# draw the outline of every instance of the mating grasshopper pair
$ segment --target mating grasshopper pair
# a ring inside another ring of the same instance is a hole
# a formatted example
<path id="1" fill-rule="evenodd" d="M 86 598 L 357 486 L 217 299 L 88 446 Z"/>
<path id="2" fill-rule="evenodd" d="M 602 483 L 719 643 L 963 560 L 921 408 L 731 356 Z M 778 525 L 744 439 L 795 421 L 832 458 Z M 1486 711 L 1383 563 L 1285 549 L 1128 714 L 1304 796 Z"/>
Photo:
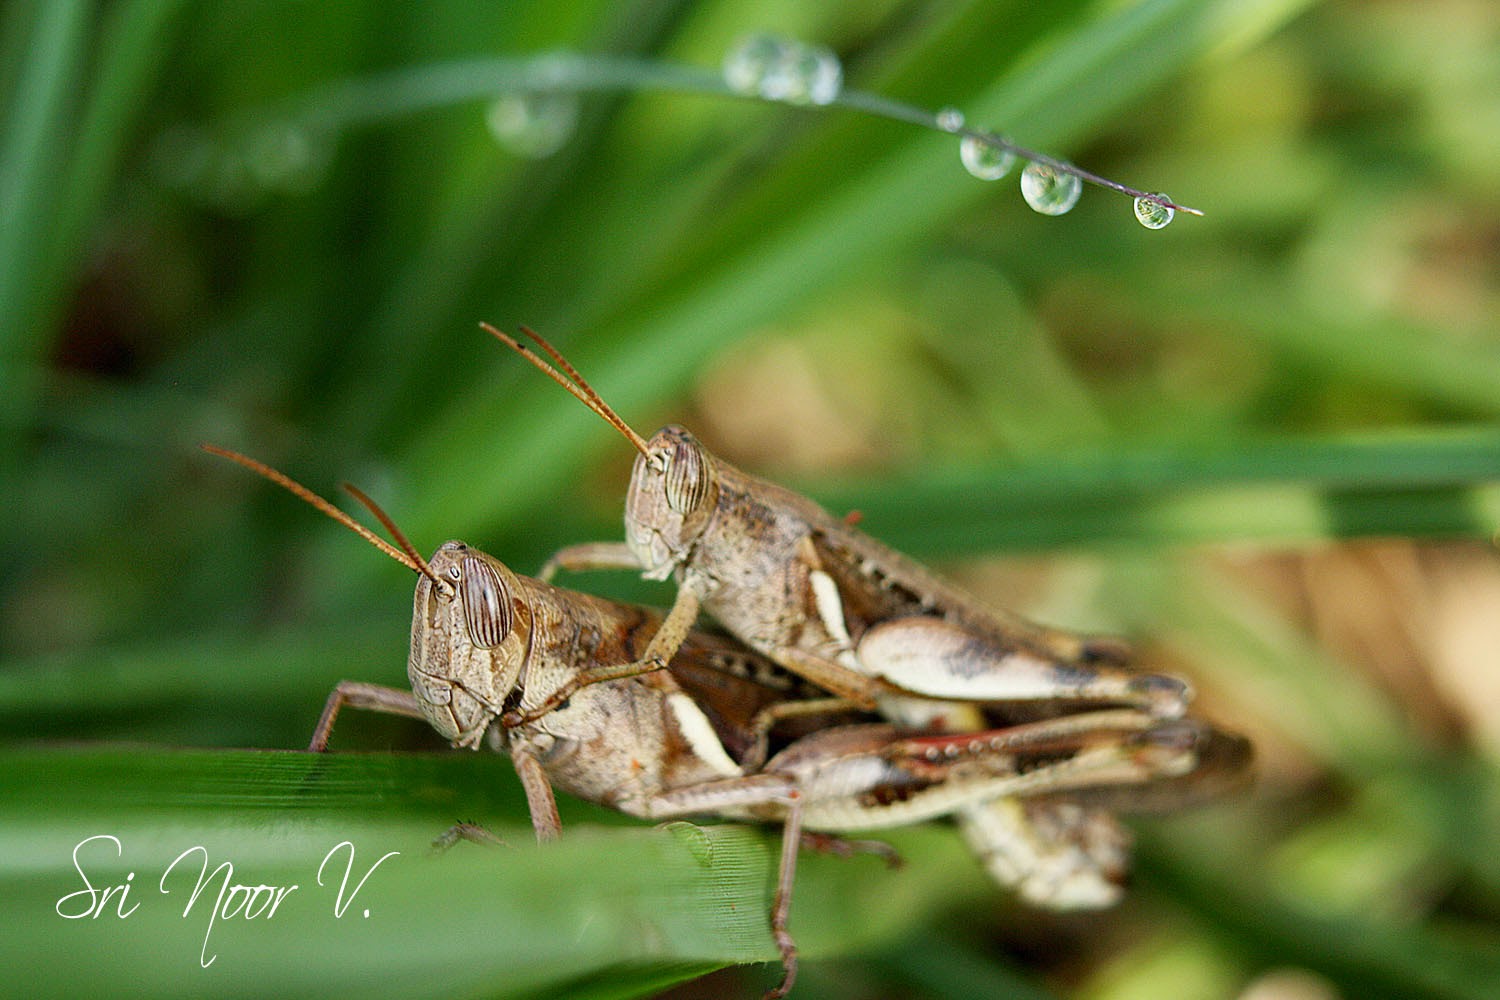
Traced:
<path id="1" fill-rule="evenodd" d="M 1104 906 L 1118 897 L 1128 840 L 1110 810 L 1200 797 L 1242 775 L 1249 756 L 1246 742 L 1185 715 L 1190 692 L 1180 680 L 1130 671 L 1121 647 L 1002 618 L 796 495 L 713 459 L 686 431 L 671 426 L 645 442 L 608 408 L 557 351 L 531 334 L 571 378 L 565 378 L 513 339 L 487 328 L 559 381 L 622 432 L 639 450 L 627 503 L 627 545 L 590 545 L 562 551 L 546 567 L 627 566 L 679 582 L 678 598 L 667 615 L 569 591 L 514 574 L 493 557 L 453 541 L 424 561 L 382 512 L 357 492 L 402 546 L 400 552 L 308 490 L 250 459 L 210 447 L 297 493 L 418 573 L 408 668 L 411 692 L 346 681 L 332 693 L 311 745 L 322 750 L 341 706 L 350 705 L 424 718 L 455 745 L 509 750 L 525 790 L 539 840 L 559 835 L 553 788 L 648 819 L 707 814 L 783 823 L 783 842 L 771 926 L 783 959 L 784 979 L 771 995 L 785 995 L 796 974 L 796 950 L 787 927 L 794 868 L 804 830 L 832 833 L 897 826 L 951 814 L 995 877 L 1038 904 L 1061 907 Z M 745 645 L 691 628 L 704 606 Z"/>

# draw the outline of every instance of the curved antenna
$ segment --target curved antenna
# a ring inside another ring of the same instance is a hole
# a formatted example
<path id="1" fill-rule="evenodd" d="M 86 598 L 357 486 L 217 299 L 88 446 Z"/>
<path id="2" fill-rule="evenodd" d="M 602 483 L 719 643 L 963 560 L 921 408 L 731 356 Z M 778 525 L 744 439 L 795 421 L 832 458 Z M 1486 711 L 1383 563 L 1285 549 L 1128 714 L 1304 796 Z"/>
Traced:
<path id="1" fill-rule="evenodd" d="M 346 485 L 359 499 L 374 511 L 381 522 L 402 544 L 405 551 L 399 550 L 326 500 L 301 484 L 275 469 L 243 454 L 201 442 L 199 447 L 207 452 L 230 460 L 280 486 L 354 532 L 388 556 L 410 569 L 431 579 L 435 584 L 442 585 L 428 564 L 411 548 L 410 543 L 394 526 L 390 519 L 362 494 Z"/>
<path id="2" fill-rule="evenodd" d="M 537 343 L 568 375 L 563 374 L 514 338 L 485 322 L 480 322 L 481 328 L 515 351 L 573 395 L 617 430 L 643 455 L 648 453 L 647 442 L 610 408 L 574 367 L 543 337 L 525 326 L 520 328 L 524 334 Z"/>
<path id="3" fill-rule="evenodd" d="M 342 487 L 371 512 L 396 541 L 401 549 L 421 573 L 441 587 L 443 585 L 427 562 L 389 516 L 377 503 L 361 490 L 350 483 L 343 482 Z"/>

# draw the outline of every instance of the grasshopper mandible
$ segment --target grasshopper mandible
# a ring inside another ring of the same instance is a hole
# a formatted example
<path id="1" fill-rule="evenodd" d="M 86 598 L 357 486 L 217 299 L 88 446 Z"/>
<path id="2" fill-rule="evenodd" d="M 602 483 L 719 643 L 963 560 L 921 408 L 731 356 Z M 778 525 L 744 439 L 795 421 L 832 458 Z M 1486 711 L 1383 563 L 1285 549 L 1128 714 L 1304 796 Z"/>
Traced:
<path id="1" fill-rule="evenodd" d="M 679 589 L 669 619 L 689 623 L 702 607 L 742 642 L 834 695 L 907 721 L 960 729 L 978 725 L 960 703 L 1032 701 L 1126 705 L 1166 719 L 1183 715 L 1192 696 L 1189 686 L 1179 678 L 1133 671 L 1121 642 L 1046 628 L 984 606 L 927 569 L 833 516 L 803 495 L 750 475 L 712 455 L 684 428 L 669 424 L 646 441 L 610 408 L 563 356 L 536 332 L 520 328 L 558 364 L 556 369 L 523 344 L 486 323 L 480 326 L 546 373 L 622 434 L 638 450 L 626 498 L 625 543 L 595 543 L 569 547 L 555 554 L 540 575 L 548 580 L 557 569 L 626 568 L 639 570 L 648 580 L 675 577 Z M 655 651 L 670 657 L 670 640 Z"/>
<path id="2" fill-rule="evenodd" d="M 660 613 L 568 591 L 514 574 L 494 557 L 452 540 L 425 561 L 372 501 L 350 488 L 402 545 L 397 549 L 297 482 L 239 453 L 203 446 L 270 479 L 322 510 L 418 574 L 408 664 L 411 691 L 345 680 L 334 688 L 309 747 L 324 750 L 340 708 L 348 705 L 424 719 L 455 746 L 476 748 L 482 743 L 511 753 L 540 842 L 561 833 L 553 787 L 638 817 L 659 820 L 705 814 L 782 824 L 783 839 L 769 924 L 783 961 L 783 980 L 768 996 L 784 996 L 796 977 L 796 948 L 788 928 L 792 884 L 803 831 L 867 831 L 957 814 L 992 873 L 1029 896 L 1107 889 L 1118 879 L 1124 849 L 1110 815 L 1086 804 L 1087 796 L 1121 786 L 1193 787 L 1213 780 L 1238 757 L 1238 739 L 1191 720 L 1162 720 L 1132 707 L 1088 712 L 985 732 L 936 735 L 830 709 L 776 714 L 785 731 L 756 720 L 778 704 L 819 699 L 770 661 L 728 640 L 699 632 L 686 633 L 667 670 L 640 672 L 638 652 L 663 630 Z M 1058 795 L 1082 795 L 1081 805 Z M 773 731 L 779 742 L 766 758 Z"/>

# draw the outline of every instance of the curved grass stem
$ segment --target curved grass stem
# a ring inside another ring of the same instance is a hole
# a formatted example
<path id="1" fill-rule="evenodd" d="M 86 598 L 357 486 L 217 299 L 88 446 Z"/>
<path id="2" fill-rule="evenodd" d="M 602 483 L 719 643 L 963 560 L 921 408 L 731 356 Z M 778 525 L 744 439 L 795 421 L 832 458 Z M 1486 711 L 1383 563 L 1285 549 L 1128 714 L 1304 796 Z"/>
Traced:
<path id="1" fill-rule="evenodd" d="M 619 90 L 688 93 L 753 100 L 806 108 L 836 107 L 978 141 L 1094 185 L 1159 204 L 1175 211 L 1202 217 L 1202 211 L 1098 175 L 1067 162 L 1014 143 L 992 131 L 964 126 L 946 126 L 938 113 L 864 91 L 844 90 L 825 104 L 805 104 L 741 92 L 731 87 L 717 70 L 649 60 L 559 52 L 521 58 L 502 57 L 444 63 L 346 81 L 303 99 L 293 113 L 309 126 L 330 133 L 423 110 L 516 93 L 578 93 Z"/>

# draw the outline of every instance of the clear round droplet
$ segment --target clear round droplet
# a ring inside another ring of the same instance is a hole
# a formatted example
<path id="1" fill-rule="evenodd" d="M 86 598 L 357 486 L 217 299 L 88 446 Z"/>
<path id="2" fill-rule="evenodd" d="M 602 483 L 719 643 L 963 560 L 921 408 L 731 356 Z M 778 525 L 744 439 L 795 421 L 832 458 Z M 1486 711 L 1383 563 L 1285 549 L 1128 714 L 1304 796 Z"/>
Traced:
<path id="1" fill-rule="evenodd" d="M 960 151 L 961 161 L 970 174 L 982 180 L 993 181 L 1004 177 L 1011 169 L 1015 160 L 1014 154 L 1008 150 L 994 145 L 972 136 L 966 136 L 961 140 Z"/>
<path id="2" fill-rule="evenodd" d="M 800 45 L 792 60 L 796 85 L 786 99 L 791 102 L 815 105 L 826 105 L 837 99 L 842 87 L 842 66 L 834 52 L 824 46 L 812 45 Z"/>
<path id="3" fill-rule="evenodd" d="M 1145 227 L 1152 230 L 1162 229 L 1172 222 L 1175 215 L 1175 210 L 1165 203 L 1170 200 L 1165 194 L 1159 192 L 1149 197 L 1136 197 L 1134 201 L 1134 213 L 1138 221 Z"/>
<path id="4" fill-rule="evenodd" d="M 727 53 L 723 66 L 723 76 L 728 86 L 737 93 L 795 104 L 827 105 L 837 99 L 842 87 L 842 67 L 836 55 L 826 47 L 807 44 L 766 34 L 756 34 L 743 40 Z"/>
<path id="5" fill-rule="evenodd" d="M 936 113 L 936 122 L 939 128 L 950 133 L 955 133 L 965 126 L 965 115 L 961 110 L 951 107 L 944 107 Z"/>
<path id="6" fill-rule="evenodd" d="M 1020 182 L 1022 194 L 1030 207 L 1039 213 L 1054 216 L 1064 214 L 1072 209 L 1078 201 L 1082 190 L 1082 181 L 1076 176 L 1059 170 L 1051 165 L 1032 161 L 1023 169 Z"/>
<path id="7" fill-rule="evenodd" d="M 504 95 L 492 102 L 486 113 L 486 124 L 499 145 L 516 155 L 536 159 L 545 158 L 560 149 L 571 137 L 577 125 L 579 110 L 577 98 L 571 93 L 518 92 Z"/>
<path id="8" fill-rule="evenodd" d="M 737 93 L 749 96 L 761 96 L 762 84 L 771 69 L 782 61 L 785 44 L 783 40 L 773 35 L 763 33 L 746 36 L 727 52 L 721 69 L 727 86 Z"/>

